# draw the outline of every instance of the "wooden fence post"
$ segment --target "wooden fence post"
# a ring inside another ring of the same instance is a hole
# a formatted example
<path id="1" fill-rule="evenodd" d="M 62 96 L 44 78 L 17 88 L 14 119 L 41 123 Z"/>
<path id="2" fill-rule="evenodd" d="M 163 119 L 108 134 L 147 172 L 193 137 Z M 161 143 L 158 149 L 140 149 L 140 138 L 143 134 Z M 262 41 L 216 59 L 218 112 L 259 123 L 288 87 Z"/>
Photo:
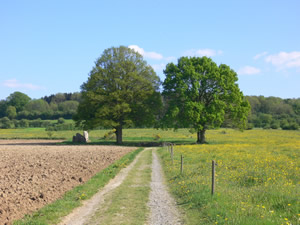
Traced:
<path id="1" fill-rule="evenodd" d="M 215 162 L 213 159 L 212 164 L 212 181 L 211 194 L 214 195 L 215 189 Z"/>
<path id="2" fill-rule="evenodd" d="M 172 164 L 173 166 L 173 155 L 174 157 L 173 152 L 173 144 L 171 144 L 171 154 Z"/>
<path id="3" fill-rule="evenodd" d="M 180 169 L 182 175 L 183 171 L 183 156 L 181 154 L 181 171 Z"/>

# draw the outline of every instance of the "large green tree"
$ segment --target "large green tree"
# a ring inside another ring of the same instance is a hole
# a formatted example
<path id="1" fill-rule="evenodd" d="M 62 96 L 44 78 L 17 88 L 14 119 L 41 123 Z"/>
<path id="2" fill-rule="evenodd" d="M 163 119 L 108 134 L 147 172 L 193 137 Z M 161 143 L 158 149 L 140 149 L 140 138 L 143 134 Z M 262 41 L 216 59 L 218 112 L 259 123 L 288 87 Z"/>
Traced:
<path id="1" fill-rule="evenodd" d="M 17 112 L 19 112 L 23 110 L 25 106 L 31 99 L 30 97 L 25 94 L 21 92 L 15 92 L 11 94 L 10 93 L 10 97 L 9 95 L 6 100 L 8 105 L 14 106 L 15 107 Z"/>
<path id="2" fill-rule="evenodd" d="M 248 102 L 244 97 L 237 84 L 237 75 L 229 66 L 222 64 L 218 66 L 212 59 L 205 57 L 183 57 L 178 60 L 177 66 L 173 63 L 169 63 L 164 71 L 166 77 L 163 86 L 163 94 L 166 105 L 166 109 L 163 121 L 164 126 L 176 128 L 182 127 L 189 128 L 193 131 L 197 131 L 197 143 L 205 143 L 205 133 L 207 129 L 219 127 L 223 122 L 225 118 L 229 118 L 233 123 L 241 128 L 245 126 L 250 107 Z"/>
<path id="3" fill-rule="evenodd" d="M 151 126 L 156 120 L 156 114 L 158 114 L 162 104 L 159 90 L 160 80 L 152 68 L 144 61 L 142 56 L 133 50 L 123 46 L 117 48 L 113 47 L 105 50 L 100 58 L 96 62 L 89 76 L 88 81 L 81 86 L 82 91 L 82 95 L 77 114 L 73 117 L 79 126 L 79 124 L 83 125 L 85 129 L 92 129 L 99 126 L 115 129 L 117 143 L 122 144 L 122 128 L 132 126 Z"/>

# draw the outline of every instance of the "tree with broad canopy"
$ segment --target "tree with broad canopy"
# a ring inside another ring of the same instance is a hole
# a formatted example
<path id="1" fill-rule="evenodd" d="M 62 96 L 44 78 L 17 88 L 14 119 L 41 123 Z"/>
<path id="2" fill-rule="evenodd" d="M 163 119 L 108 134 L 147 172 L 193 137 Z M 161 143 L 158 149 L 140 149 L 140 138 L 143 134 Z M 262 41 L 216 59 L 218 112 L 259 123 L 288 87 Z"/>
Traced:
<path id="1" fill-rule="evenodd" d="M 245 127 L 250 107 L 249 103 L 244 97 L 238 86 L 237 82 L 238 78 L 236 73 L 228 66 L 224 64 L 218 66 L 212 59 L 205 57 L 181 57 L 178 61 L 177 66 L 173 63 L 169 63 L 164 71 L 166 77 L 163 83 L 163 95 L 166 105 L 165 114 L 163 118 L 163 126 L 167 128 L 176 128 L 185 127 L 197 132 L 197 143 L 206 143 L 205 136 L 206 129 L 220 127 L 225 119 L 230 118 L 233 123 L 242 129 Z"/>
<path id="2" fill-rule="evenodd" d="M 26 105 L 31 99 L 30 97 L 23 93 L 18 91 L 13 93 L 8 96 L 6 100 L 8 104 L 15 107 L 17 112 L 19 112 L 23 110 Z"/>
<path id="3" fill-rule="evenodd" d="M 74 118 L 78 126 L 82 125 L 86 129 L 92 129 L 100 126 L 115 129 L 117 143 L 122 144 L 122 129 L 126 127 L 135 126 L 149 126 L 155 123 L 162 104 L 161 97 L 159 90 L 160 80 L 152 68 L 145 62 L 140 54 L 129 48 L 121 46 L 117 48 L 113 47 L 105 50 L 100 58 L 96 62 L 89 76 L 88 81 L 81 86 L 82 92 L 81 101 L 79 105 L 77 113 Z"/>

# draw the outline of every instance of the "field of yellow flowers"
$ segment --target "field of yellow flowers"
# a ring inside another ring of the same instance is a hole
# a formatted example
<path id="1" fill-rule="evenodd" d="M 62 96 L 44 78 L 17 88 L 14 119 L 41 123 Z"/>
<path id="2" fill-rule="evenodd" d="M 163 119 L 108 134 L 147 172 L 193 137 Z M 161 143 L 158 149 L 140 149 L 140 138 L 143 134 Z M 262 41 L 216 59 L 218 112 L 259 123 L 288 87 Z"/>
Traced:
<path id="1" fill-rule="evenodd" d="M 228 129 L 212 130 L 207 133 L 207 139 L 210 144 L 202 145 L 175 145 L 174 150 L 174 162 L 171 161 L 169 152 L 164 148 L 159 150 L 168 183 L 178 202 L 186 213 L 186 224 L 239 224 L 243 225 L 252 224 L 300 224 L 300 131 L 266 130 L 252 130 L 241 132 Z M 212 160 L 216 160 L 217 164 L 216 171 L 216 185 L 215 194 L 211 196 L 211 166 Z M 184 165 L 183 174 L 180 174 L 180 155 L 184 156 Z"/>

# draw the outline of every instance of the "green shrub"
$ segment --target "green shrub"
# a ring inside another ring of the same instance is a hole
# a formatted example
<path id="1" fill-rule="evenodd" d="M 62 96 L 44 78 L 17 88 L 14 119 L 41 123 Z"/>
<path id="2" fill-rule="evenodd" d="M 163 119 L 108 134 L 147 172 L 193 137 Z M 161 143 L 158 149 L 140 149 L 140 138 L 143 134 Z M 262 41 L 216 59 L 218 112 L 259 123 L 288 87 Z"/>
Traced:
<path id="1" fill-rule="evenodd" d="M 7 117 L 4 117 L 0 119 L 0 128 L 5 129 L 10 129 L 15 128 L 15 124 Z"/>
<path id="2" fill-rule="evenodd" d="M 106 133 L 105 133 L 103 138 L 106 140 L 111 140 L 116 138 L 115 130 L 112 130 L 110 131 Z"/>
<path id="3" fill-rule="evenodd" d="M 19 126 L 23 128 L 28 128 L 29 126 L 29 121 L 27 119 L 23 119 L 19 121 Z"/>
<path id="4" fill-rule="evenodd" d="M 273 121 L 271 124 L 271 128 L 274 129 L 279 129 L 280 127 L 280 125 L 279 121 Z"/>
<path id="5" fill-rule="evenodd" d="M 254 128 L 254 124 L 252 123 L 248 123 L 247 126 L 247 130 L 250 130 Z"/>
<path id="6" fill-rule="evenodd" d="M 265 124 L 263 127 L 263 129 L 270 129 L 271 128 L 270 124 Z"/>
<path id="7" fill-rule="evenodd" d="M 161 139 L 161 135 L 160 134 L 157 134 L 153 135 L 154 140 L 156 140 L 156 141 Z"/>
<path id="8" fill-rule="evenodd" d="M 52 124 L 51 123 L 51 122 L 47 120 L 46 120 L 44 121 L 43 121 L 41 126 L 46 128 L 47 127 Z"/>
<path id="9" fill-rule="evenodd" d="M 54 133 L 53 131 L 47 131 L 47 134 L 49 138 L 53 138 L 52 137 Z"/>
<path id="10" fill-rule="evenodd" d="M 42 124 L 43 122 L 41 118 L 39 118 L 35 120 L 30 120 L 29 122 L 29 126 L 32 127 L 42 127 Z"/>
<path id="11" fill-rule="evenodd" d="M 289 122 L 291 123 L 287 123 L 282 126 L 282 129 L 285 130 L 298 130 L 299 126 L 296 122 Z"/>
<path id="12" fill-rule="evenodd" d="M 64 118 L 60 117 L 58 120 L 58 124 L 62 124 L 65 123 L 65 122 Z"/>
<path id="13" fill-rule="evenodd" d="M 65 123 L 61 124 L 55 124 L 49 125 L 46 129 L 46 131 L 62 131 L 71 130 L 75 130 L 75 124 L 73 123 Z"/>

